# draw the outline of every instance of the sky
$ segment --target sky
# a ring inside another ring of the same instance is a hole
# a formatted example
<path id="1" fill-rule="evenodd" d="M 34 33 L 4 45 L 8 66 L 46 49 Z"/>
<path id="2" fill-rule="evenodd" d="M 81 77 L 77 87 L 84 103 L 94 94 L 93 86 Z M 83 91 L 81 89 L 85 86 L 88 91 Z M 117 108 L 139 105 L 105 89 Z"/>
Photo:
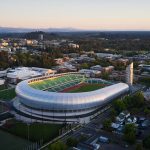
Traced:
<path id="1" fill-rule="evenodd" d="M 150 0 L 0 0 L 0 27 L 14 27 L 35 28 L 74 28 L 88 30 L 150 30 Z"/>

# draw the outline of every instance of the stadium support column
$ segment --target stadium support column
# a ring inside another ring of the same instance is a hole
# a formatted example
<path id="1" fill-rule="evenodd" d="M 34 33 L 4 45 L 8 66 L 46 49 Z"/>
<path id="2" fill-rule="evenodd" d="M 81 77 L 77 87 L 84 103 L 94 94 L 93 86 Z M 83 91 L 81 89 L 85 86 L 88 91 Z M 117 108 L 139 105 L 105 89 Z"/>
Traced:
<path id="1" fill-rule="evenodd" d="M 53 106 L 53 110 L 52 108 L 53 112 L 53 123 L 54 121 L 54 103 Z"/>
<path id="2" fill-rule="evenodd" d="M 31 111 L 31 124 L 32 122 L 32 107 L 30 113 Z"/>
<path id="3" fill-rule="evenodd" d="M 27 123 L 28 133 L 28 143 L 30 140 L 30 131 L 29 126 L 30 128 L 30 123 Z"/>
<path id="4" fill-rule="evenodd" d="M 21 105 L 19 102 L 19 112 L 21 112 L 20 108 L 20 104 Z M 21 121 L 21 113 L 19 115 Z"/>
<path id="5" fill-rule="evenodd" d="M 67 122 L 66 121 L 66 110 L 64 110 L 65 112 L 65 126 Z"/>
<path id="6" fill-rule="evenodd" d="M 43 107 L 42 109 L 42 125 L 44 120 L 43 119 L 44 119 L 43 116 Z"/>

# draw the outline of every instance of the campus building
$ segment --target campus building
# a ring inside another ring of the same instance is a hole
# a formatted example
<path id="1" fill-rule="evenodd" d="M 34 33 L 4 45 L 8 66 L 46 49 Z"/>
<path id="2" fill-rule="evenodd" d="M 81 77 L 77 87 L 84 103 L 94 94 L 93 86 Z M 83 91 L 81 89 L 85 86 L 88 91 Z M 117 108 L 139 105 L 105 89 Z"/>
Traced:
<path id="1" fill-rule="evenodd" d="M 133 85 L 133 63 L 131 63 L 126 69 L 126 83 L 131 86 Z"/>

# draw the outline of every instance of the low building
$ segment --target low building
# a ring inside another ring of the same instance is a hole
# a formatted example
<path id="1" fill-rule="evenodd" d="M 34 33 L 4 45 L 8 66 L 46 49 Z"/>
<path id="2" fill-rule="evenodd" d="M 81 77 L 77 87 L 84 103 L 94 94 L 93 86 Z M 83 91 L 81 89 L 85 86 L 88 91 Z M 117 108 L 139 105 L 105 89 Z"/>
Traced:
<path id="1" fill-rule="evenodd" d="M 103 70 L 105 72 L 112 72 L 114 70 L 114 66 L 107 66 L 109 67 L 104 67 Z"/>
<path id="2" fill-rule="evenodd" d="M 121 81 L 125 82 L 125 72 L 123 71 L 113 71 L 109 76 L 110 80 Z"/>
<path id="3" fill-rule="evenodd" d="M 79 63 L 90 62 L 94 62 L 95 60 L 95 58 L 92 58 L 84 55 L 84 57 L 82 54 L 82 57 L 78 57 L 74 59 L 75 61 Z"/>
<path id="4" fill-rule="evenodd" d="M 73 58 L 79 57 L 79 54 L 77 53 L 71 53 L 67 55 L 70 57 Z"/>
<path id="5" fill-rule="evenodd" d="M 97 57 L 102 58 L 110 58 L 111 59 L 116 58 L 120 58 L 122 56 L 120 55 L 113 54 L 105 53 L 96 53 Z"/>
<path id="6" fill-rule="evenodd" d="M 11 53 L 9 52 L 11 52 L 11 48 L 4 47 L 0 47 L 0 52 L 3 51 Z"/>
<path id="7" fill-rule="evenodd" d="M 150 101 L 150 89 L 147 90 L 147 91 L 143 93 L 144 95 L 145 100 Z"/>
<path id="8" fill-rule="evenodd" d="M 60 47 L 61 42 L 56 40 L 52 40 L 50 41 L 44 41 L 44 45 L 47 47 Z"/>
<path id="9" fill-rule="evenodd" d="M 80 72 L 78 73 L 84 74 L 88 77 L 95 77 L 100 75 L 101 73 L 101 71 L 94 70 L 88 69 L 82 69 L 78 71 Z"/>
<path id="10" fill-rule="evenodd" d="M 121 63 L 125 66 L 126 66 L 129 60 L 127 59 L 119 58 L 121 59 L 116 60 Z"/>
<path id="11" fill-rule="evenodd" d="M 59 58 L 55 59 L 56 64 L 59 65 L 63 65 L 64 63 L 64 62 L 63 58 Z"/>
<path id="12" fill-rule="evenodd" d="M 38 43 L 38 41 L 36 40 L 26 40 L 26 44 L 29 45 L 37 45 Z"/>
<path id="13" fill-rule="evenodd" d="M 127 111 L 124 111 L 120 113 L 116 118 L 117 121 L 121 122 L 126 121 L 124 120 L 130 116 L 130 113 Z"/>
<path id="14" fill-rule="evenodd" d="M 133 69 L 133 61 L 128 67 L 127 65 L 126 72 L 126 83 L 131 86 L 133 85 L 133 76 L 134 78 Z"/>
<path id="15" fill-rule="evenodd" d="M 150 72 L 150 65 L 141 64 L 140 66 L 139 64 L 139 69 L 140 67 L 143 71 L 147 71 Z"/>
<path id="16" fill-rule="evenodd" d="M 7 75 L 7 68 L 6 70 L 0 71 L 0 77 L 6 77 Z"/>
<path id="17" fill-rule="evenodd" d="M 149 78 L 150 76 L 150 72 L 143 71 L 145 72 L 141 73 L 141 78 L 146 78 L 144 77 Z"/>
<path id="18" fill-rule="evenodd" d="M 47 76 L 51 74 L 53 74 L 56 72 L 50 69 L 48 69 L 33 67 L 17 67 L 19 68 L 11 69 L 7 72 L 7 81 L 12 84 L 16 84 L 21 81 L 28 79 L 37 77 L 42 76 Z"/>
<path id="19" fill-rule="evenodd" d="M 102 71 L 103 68 L 101 67 L 103 66 L 98 65 L 90 67 L 91 71 L 92 70 Z"/>
<path id="20" fill-rule="evenodd" d="M 76 67 L 71 64 L 67 62 L 64 63 L 64 68 L 65 66 L 68 70 L 72 71 L 76 71 L 77 70 Z"/>
<path id="21" fill-rule="evenodd" d="M 150 120 L 147 120 L 147 119 L 143 121 L 141 125 L 141 128 L 145 129 L 143 128 L 148 128 L 150 125 Z"/>
<path id="22" fill-rule="evenodd" d="M 111 127 L 116 130 L 117 129 L 120 127 L 120 124 L 112 122 Z"/>
<path id="23" fill-rule="evenodd" d="M 78 44 L 70 43 L 67 45 L 72 48 L 79 48 L 79 45 Z"/>
<path id="24" fill-rule="evenodd" d="M 0 86 L 5 84 L 5 80 L 4 79 L 0 79 Z"/>
<path id="25" fill-rule="evenodd" d="M 133 116 L 130 117 L 126 119 L 126 124 L 136 124 L 137 122 L 137 118 Z"/>

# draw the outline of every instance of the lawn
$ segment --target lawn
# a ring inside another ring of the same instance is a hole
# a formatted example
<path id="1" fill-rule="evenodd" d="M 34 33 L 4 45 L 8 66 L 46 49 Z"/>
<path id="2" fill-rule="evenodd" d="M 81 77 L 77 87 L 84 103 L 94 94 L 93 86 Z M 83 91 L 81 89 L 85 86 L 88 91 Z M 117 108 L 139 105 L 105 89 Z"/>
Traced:
<path id="1" fill-rule="evenodd" d="M 45 142 L 49 141 L 58 136 L 59 134 L 59 129 L 60 129 L 65 125 L 57 124 L 46 124 L 38 123 L 34 123 L 28 126 L 27 124 L 17 121 L 13 120 L 8 124 L 10 125 L 5 126 L 5 129 L 9 132 L 13 134 L 23 138 L 28 139 L 28 130 L 29 132 L 29 140 L 34 142 L 37 141 L 43 140 Z"/>
<path id="2" fill-rule="evenodd" d="M 150 87 L 150 78 L 147 77 L 147 78 L 140 79 L 140 82 L 148 87 Z"/>
<path id="3" fill-rule="evenodd" d="M 10 89 L 0 90 L 0 99 L 3 100 L 9 100 L 13 99 L 16 95 L 15 90 L 16 89 L 12 88 Z"/>
<path id="4" fill-rule="evenodd" d="M 16 150 L 25 149 L 23 148 L 27 147 L 28 144 L 32 144 L 30 143 L 26 140 L 22 139 L 18 137 L 8 133 L 1 130 L 0 131 L 0 149 L 3 150 Z"/>
<path id="5" fill-rule="evenodd" d="M 0 90 L 3 90 L 7 88 L 7 86 L 5 85 L 0 85 Z"/>
<path id="6" fill-rule="evenodd" d="M 97 90 L 104 87 L 104 84 L 85 84 L 81 86 L 76 88 L 69 91 L 67 92 L 72 93 L 83 92 L 87 92 Z"/>

